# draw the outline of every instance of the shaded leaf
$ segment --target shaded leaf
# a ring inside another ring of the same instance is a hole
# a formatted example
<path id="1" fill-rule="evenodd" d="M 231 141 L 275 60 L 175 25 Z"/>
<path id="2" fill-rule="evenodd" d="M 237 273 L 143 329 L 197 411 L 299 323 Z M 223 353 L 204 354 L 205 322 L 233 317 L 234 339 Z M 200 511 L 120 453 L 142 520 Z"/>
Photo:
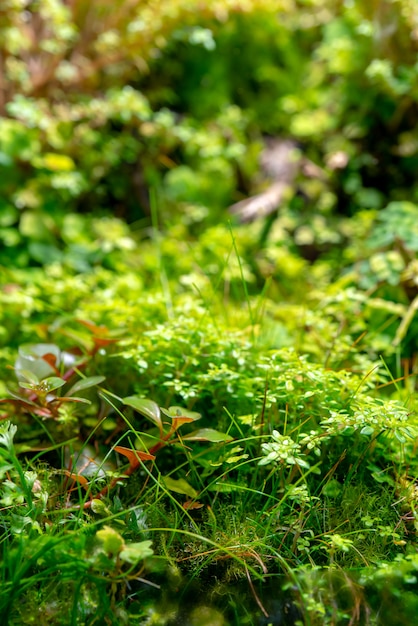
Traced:
<path id="1" fill-rule="evenodd" d="M 26 408 L 24 409 L 30 410 L 34 408 L 37 408 L 39 406 L 37 404 L 31 401 L 21 398 L 6 398 L 4 399 L 0 399 L 0 403 L 3 404 L 11 404 L 17 407 Z"/>
<path id="2" fill-rule="evenodd" d="M 55 398 L 48 404 L 51 404 L 55 402 L 61 403 L 68 402 L 76 402 L 88 404 L 91 404 L 91 401 L 85 398 L 75 397 L 60 396 L 60 397 Z"/>
<path id="3" fill-rule="evenodd" d="M 185 510 L 195 510 L 200 509 L 204 507 L 204 504 L 197 501 L 191 500 L 187 500 L 189 501 L 185 501 L 182 505 Z"/>
<path id="4" fill-rule="evenodd" d="M 228 493 L 236 491 L 240 491 L 241 487 L 232 483 L 216 482 L 208 486 L 208 490 L 213 491 L 221 492 L 224 493 Z"/>
<path id="5" fill-rule="evenodd" d="M 99 384 L 105 380 L 105 376 L 91 376 L 77 381 L 65 395 L 68 396 L 74 393 L 79 392 L 83 390 Z"/>
<path id="6" fill-rule="evenodd" d="M 65 475 L 72 479 L 73 480 L 79 483 L 85 488 L 87 488 L 88 484 L 88 480 L 83 476 L 82 475 L 73 473 L 67 470 L 64 470 Z"/>

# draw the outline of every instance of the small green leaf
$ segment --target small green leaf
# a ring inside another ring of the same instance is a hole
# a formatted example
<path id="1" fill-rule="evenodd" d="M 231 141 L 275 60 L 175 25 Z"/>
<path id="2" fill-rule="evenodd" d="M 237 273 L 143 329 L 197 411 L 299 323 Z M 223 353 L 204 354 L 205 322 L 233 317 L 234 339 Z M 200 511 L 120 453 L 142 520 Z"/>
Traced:
<path id="1" fill-rule="evenodd" d="M 198 496 L 198 492 L 185 480 L 181 479 L 176 480 L 169 477 L 163 477 L 164 483 L 168 490 L 178 493 L 186 495 L 192 498 L 196 498 Z"/>
<path id="2" fill-rule="evenodd" d="M 66 384 L 66 381 L 61 378 L 57 377 L 49 377 L 42 380 L 39 386 L 40 387 L 44 389 L 48 392 L 52 391 L 61 387 Z"/>
<path id="3" fill-rule="evenodd" d="M 138 543 L 131 543 L 126 545 L 120 553 L 120 559 L 132 565 L 136 565 L 140 561 L 145 559 L 153 555 L 153 551 L 151 547 L 153 541 L 146 540 Z"/>
<path id="4" fill-rule="evenodd" d="M 225 442 L 229 442 L 233 440 L 231 436 L 216 430 L 208 428 L 202 428 L 186 435 L 181 439 L 192 441 L 208 441 L 214 443 Z"/>
<path id="5" fill-rule="evenodd" d="M 405 443 L 407 439 L 406 438 L 403 433 L 400 429 L 395 429 L 394 431 L 394 435 L 397 440 L 401 443 Z"/>
<path id="6" fill-rule="evenodd" d="M 103 501 L 96 498 L 91 501 L 91 509 L 94 513 L 103 517 L 110 516 L 112 512 L 108 509 Z"/>
<path id="7" fill-rule="evenodd" d="M 145 417 L 149 419 L 153 422 L 159 427 L 160 431 L 162 431 L 162 424 L 161 419 L 160 410 L 157 404 L 153 401 L 135 396 L 131 396 L 121 399 L 124 404 L 133 408 Z"/>
<path id="8" fill-rule="evenodd" d="M 104 551 L 113 555 L 117 554 L 121 551 L 124 546 L 124 541 L 121 535 L 116 531 L 112 528 L 108 526 L 104 526 L 101 530 L 97 531 L 96 536 L 102 543 Z"/>
<path id="9" fill-rule="evenodd" d="M 229 464 L 235 464 L 239 462 L 240 460 L 244 460 L 250 457 L 249 456 L 248 454 L 244 454 L 242 455 L 237 455 L 229 457 L 225 459 L 225 462 Z"/>
<path id="10" fill-rule="evenodd" d="M 69 396 L 73 393 L 79 392 L 83 390 L 99 384 L 105 380 L 105 376 L 91 376 L 77 381 L 65 395 Z"/>
<path id="11" fill-rule="evenodd" d="M 360 434 L 365 435 L 371 435 L 375 432 L 374 431 L 373 427 L 366 425 L 361 429 Z"/>
<path id="12" fill-rule="evenodd" d="M 165 415 L 172 418 L 179 418 L 184 417 L 189 418 L 189 420 L 197 421 L 197 420 L 201 419 L 201 414 L 193 411 L 188 410 L 178 406 L 171 406 L 167 409 L 161 408 L 161 412 Z"/>
<path id="13" fill-rule="evenodd" d="M 13 440 L 15 435 L 17 431 L 17 426 L 13 424 L 9 421 L 5 421 L 0 424 L 0 445 L 4 446 L 9 450 L 13 450 Z"/>

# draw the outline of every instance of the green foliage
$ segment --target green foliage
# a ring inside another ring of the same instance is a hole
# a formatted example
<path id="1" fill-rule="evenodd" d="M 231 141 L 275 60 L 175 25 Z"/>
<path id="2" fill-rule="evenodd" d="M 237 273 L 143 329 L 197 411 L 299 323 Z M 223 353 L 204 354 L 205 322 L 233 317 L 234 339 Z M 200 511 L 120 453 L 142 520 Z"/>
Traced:
<path id="1" fill-rule="evenodd" d="M 409 624 L 416 613 L 417 460 L 416 345 L 418 329 L 416 139 L 416 13 L 411 0 L 386 0 L 380 3 L 303 1 L 153 2 L 83 3 L 42 0 L 30 6 L 10 1 L 1 12 L 0 167 L 0 391 L 1 615 L 12 624 L 30 624 L 41 615 L 45 624 L 168 624 L 181 617 L 195 624 L 199 614 L 224 624 L 234 604 L 232 623 L 255 623 L 247 607 L 250 588 L 257 612 L 274 621 L 255 585 L 271 576 L 277 586 L 291 585 L 292 612 L 311 624 L 379 624 L 395 604 L 397 619 Z M 226 206 L 264 185 L 256 163 L 266 133 L 300 140 L 302 154 L 322 166 L 317 179 L 300 173 L 276 216 L 249 224 L 227 223 Z M 249 580 L 245 603 L 182 607 L 179 592 L 196 580 L 213 599 L 236 579 Z M 220 582 L 208 593 L 211 578 Z"/>

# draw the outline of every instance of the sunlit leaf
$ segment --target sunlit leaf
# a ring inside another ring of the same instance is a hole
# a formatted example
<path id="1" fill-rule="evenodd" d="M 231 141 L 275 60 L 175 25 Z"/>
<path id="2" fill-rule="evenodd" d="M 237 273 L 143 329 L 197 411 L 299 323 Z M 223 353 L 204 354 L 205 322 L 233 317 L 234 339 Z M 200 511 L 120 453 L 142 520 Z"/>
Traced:
<path id="1" fill-rule="evenodd" d="M 189 421 L 195 421 L 201 419 L 201 414 L 197 412 L 188 410 L 178 406 L 171 406 L 167 409 L 161 408 L 161 412 L 165 415 L 172 418 L 186 417 L 189 418 Z"/>
<path id="2" fill-rule="evenodd" d="M 39 386 L 44 390 L 48 392 L 52 391 L 61 387 L 65 385 L 66 381 L 61 378 L 57 377 L 50 377 L 43 380 L 42 380 Z"/>
<path id="3" fill-rule="evenodd" d="M 231 436 L 216 430 L 208 428 L 204 428 L 192 432 L 188 434 L 183 437 L 184 440 L 197 441 L 208 441 L 214 443 L 225 442 L 229 442 L 233 440 Z"/>
<path id="4" fill-rule="evenodd" d="M 95 498 L 91 501 L 91 509 L 94 513 L 103 517 L 111 515 L 111 511 L 110 511 L 102 500 Z"/>
<path id="5" fill-rule="evenodd" d="M 157 425 L 162 433 L 162 424 L 161 419 L 160 410 L 157 404 L 151 400 L 146 399 L 135 396 L 131 396 L 121 399 L 124 404 L 133 408 L 145 417 L 149 419 Z"/>
<path id="6" fill-rule="evenodd" d="M 137 450 L 134 450 L 120 446 L 115 446 L 114 450 L 120 454 L 128 458 L 130 466 L 135 468 L 140 465 L 140 461 L 150 460 L 154 460 L 155 456 L 145 452 Z"/>
<path id="7" fill-rule="evenodd" d="M 178 493 L 186 495 L 192 498 L 196 498 L 198 496 L 198 492 L 184 479 L 180 479 L 176 480 L 166 476 L 167 477 L 162 477 L 165 485 L 168 490 Z"/>
<path id="8" fill-rule="evenodd" d="M 401 443 L 404 444 L 407 440 L 403 433 L 400 429 L 395 429 L 394 431 L 394 435 L 397 440 Z"/>
<path id="9" fill-rule="evenodd" d="M 117 531 L 112 528 L 108 526 L 104 526 L 102 529 L 96 532 L 96 536 L 100 541 L 103 545 L 104 551 L 108 553 L 113 555 L 117 555 L 125 546 L 124 541 L 122 537 Z"/>
<path id="10" fill-rule="evenodd" d="M 193 418 L 187 417 L 183 416 L 185 417 L 174 417 L 172 420 L 172 427 L 174 430 L 178 430 L 183 424 L 188 423 L 195 421 Z"/>
<path id="11" fill-rule="evenodd" d="M 374 432 L 374 428 L 368 425 L 367 425 L 363 427 L 360 432 L 363 435 L 372 435 Z"/>
<path id="12" fill-rule="evenodd" d="M 17 431 L 17 426 L 13 424 L 8 420 L 0 424 L 0 444 L 6 447 L 7 449 L 12 450 L 13 446 L 13 440 L 15 435 Z"/>
<path id="13" fill-rule="evenodd" d="M 248 454 L 244 454 L 240 455 L 236 455 L 229 457 L 225 459 L 225 462 L 229 464 L 235 464 L 239 462 L 241 460 L 245 460 L 250 457 L 249 456 Z"/>
<path id="14" fill-rule="evenodd" d="M 145 559 L 153 555 L 154 553 L 151 547 L 153 541 L 147 540 L 137 543 L 132 543 L 126 544 L 119 554 L 121 560 L 128 563 L 132 565 L 136 565 L 140 561 Z"/>

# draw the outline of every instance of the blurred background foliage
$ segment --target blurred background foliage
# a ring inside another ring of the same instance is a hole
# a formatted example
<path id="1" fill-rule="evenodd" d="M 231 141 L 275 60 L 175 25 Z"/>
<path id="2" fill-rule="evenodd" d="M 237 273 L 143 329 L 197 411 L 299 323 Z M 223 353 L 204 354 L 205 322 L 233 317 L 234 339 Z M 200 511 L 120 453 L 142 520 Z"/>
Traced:
<path id="1" fill-rule="evenodd" d="M 169 234 L 159 242 L 159 269 L 167 267 L 177 293 L 222 285 L 225 293 L 242 295 L 239 285 L 244 275 L 250 293 L 257 293 L 268 279 L 271 298 L 300 302 L 308 292 L 309 307 L 324 302 L 324 292 L 353 288 L 360 294 L 354 309 L 363 297 L 362 314 L 397 347 L 407 337 L 404 355 L 409 358 L 415 353 L 416 335 L 418 185 L 415 175 L 418 163 L 418 15 L 413 0 L 213 0 L 203 3 L 196 0 L 123 0 L 110 4 L 104 0 L 5 0 L 0 11 L 0 263 L 6 267 L 46 267 L 59 277 L 62 265 L 68 275 L 94 271 L 100 266 L 117 272 L 141 268 L 145 289 L 155 282 L 155 256 L 148 247 L 151 221 Z M 262 220 L 237 228 L 235 236 L 243 261 L 240 266 L 231 254 L 227 207 L 267 185 L 259 169 L 259 158 L 266 136 L 295 139 L 304 155 L 321 168 L 321 177 L 298 177 L 269 229 Z"/>

